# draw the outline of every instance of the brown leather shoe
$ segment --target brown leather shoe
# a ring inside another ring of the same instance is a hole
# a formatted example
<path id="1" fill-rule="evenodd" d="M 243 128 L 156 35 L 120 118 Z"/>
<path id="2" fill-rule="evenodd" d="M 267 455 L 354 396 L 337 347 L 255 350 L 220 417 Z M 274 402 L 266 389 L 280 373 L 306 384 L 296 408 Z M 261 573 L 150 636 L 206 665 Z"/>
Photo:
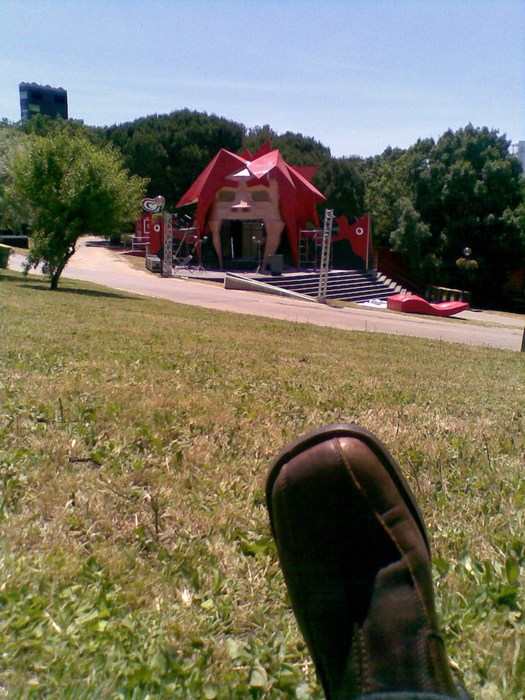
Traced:
<path id="1" fill-rule="evenodd" d="M 270 519 L 293 609 L 312 656 L 327 698 L 352 698 L 363 693 L 400 692 L 425 692 L 465 698 L 454 684 L 443 643 L 438 630 L 433 597 L 429 544 L 422 516 L 408 485 L 388 451 L 372 434 L 359 426 L 342 424 L 322 428 L 297 439 L 282 451 L 271 465 L 266 491 Z"/>

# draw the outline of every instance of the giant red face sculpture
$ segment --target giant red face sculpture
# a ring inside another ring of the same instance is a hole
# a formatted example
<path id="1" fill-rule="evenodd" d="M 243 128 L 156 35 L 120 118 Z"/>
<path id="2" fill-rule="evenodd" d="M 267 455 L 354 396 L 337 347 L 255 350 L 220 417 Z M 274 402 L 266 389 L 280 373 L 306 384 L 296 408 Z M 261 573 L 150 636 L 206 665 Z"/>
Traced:
<path id="1" fill-rule="evenodd" d="M 247 152 L 240 156 L 222 149 L 180 200 L 178 206 L 197 202 L 196 227 L 199 234 L 203 235 L 211 230 L 214 246 L 222 267 L 222 254 L 220 242 L 220 231 L 223 222 L 229 220 L 261 220 L 264 224 L 266 239 L 263 260 L 263 269 L 278 247 L 285 226 L 294 263 L 298 263 L 298 232 L 310 222 L 318 226 L 316 204 L 326 198 L 306 179 L 314 174 L 315 168 L 292 167 L 284 161 L 278 150 L 272 150 L 267 143 L 254 156 Z"/>

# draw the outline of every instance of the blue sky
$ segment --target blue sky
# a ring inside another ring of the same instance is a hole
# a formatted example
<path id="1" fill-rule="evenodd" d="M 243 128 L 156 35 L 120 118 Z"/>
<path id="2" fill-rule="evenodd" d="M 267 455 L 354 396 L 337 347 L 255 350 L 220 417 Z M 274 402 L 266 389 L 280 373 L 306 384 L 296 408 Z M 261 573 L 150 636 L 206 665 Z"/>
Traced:
<path id="1" fill-rule="evenodd" d="M 333 155 L 378 155 L 388 146 L 406 148 L 423 137 L 437 137 L 449 128 L 456 129 L 470 123 L 497 129 L 513 142 L 525 139 L 525 0 L 18 0 L 0 0 L 0 116 L 16 122 L 20 117 L 18 83 L 33 82 L 63 87 L 68 91 L 69 115 L 91 125 L 109 125 L 156 113 L 163 114 L 186 107 L 223 116 L 250 127 L 267 124 L 279 133 L 291 131 L 314 137 L 330 148 Z"/>

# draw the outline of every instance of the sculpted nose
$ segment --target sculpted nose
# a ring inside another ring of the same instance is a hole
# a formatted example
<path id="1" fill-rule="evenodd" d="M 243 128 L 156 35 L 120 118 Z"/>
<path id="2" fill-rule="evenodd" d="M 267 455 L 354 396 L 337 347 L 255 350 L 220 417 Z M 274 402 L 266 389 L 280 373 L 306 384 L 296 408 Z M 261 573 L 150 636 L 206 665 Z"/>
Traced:
<path id="1" fill-rule="evenodd" d="M 237 211 L 248 211 L 251 209 L 251 205 L 246 201 L 244 199 L 240 199 L 240 201 L 232 206 L 232 210 Z"/>

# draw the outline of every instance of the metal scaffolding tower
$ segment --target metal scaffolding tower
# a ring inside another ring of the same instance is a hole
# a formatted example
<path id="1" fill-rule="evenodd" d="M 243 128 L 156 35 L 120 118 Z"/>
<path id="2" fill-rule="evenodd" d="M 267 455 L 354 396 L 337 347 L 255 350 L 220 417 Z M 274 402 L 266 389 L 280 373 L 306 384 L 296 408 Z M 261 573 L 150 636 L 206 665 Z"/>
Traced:
<path id="1" fill-rule="evenodd" d="M 173 238 L 172 217 L 171 213 L 165 211 L 163 212 L 164 226 L 164 254 L 162 266 L 162 277 L 172 277 L 173 273 Z"/>
<path id="2" fill-rule="evenodd" d="M 322 244 L 322 248 L 319 279 L 319 287 L 317 301 L 320 303 L 326 303 L 329 264 L 330 264 L 331 239 L 332 235 L 333 215 L 333 210 L 325 210 Z"/>

